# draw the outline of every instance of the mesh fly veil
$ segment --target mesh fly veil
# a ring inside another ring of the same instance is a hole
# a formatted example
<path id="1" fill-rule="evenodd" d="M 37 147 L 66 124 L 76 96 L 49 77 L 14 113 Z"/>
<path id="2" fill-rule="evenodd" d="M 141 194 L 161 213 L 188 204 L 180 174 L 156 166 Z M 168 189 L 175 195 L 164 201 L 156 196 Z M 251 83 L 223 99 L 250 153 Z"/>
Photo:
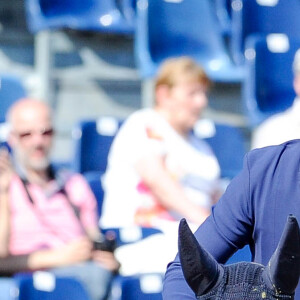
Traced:
<path id="1" fill-rule="evenodd" d="M 300 235 L 299 226 L 297 220 L 294 216 L 289 215 L 285 227 L 278 245 L 269 262 L 266 267 L 256 263 L 244 262 L 228 265 L 224 265 L 218 264 L 214 258 L 199 244 L 190 229 L 185 219 L 182 219 L 179 226 L 179 255 L 184 276 L 187 282 L 199 300 L 210 299 L 210 300 L 217 299 L 240 300 L 245 299 L 294 299 L 294 293 L 298 283 L 300 274 Z"/>

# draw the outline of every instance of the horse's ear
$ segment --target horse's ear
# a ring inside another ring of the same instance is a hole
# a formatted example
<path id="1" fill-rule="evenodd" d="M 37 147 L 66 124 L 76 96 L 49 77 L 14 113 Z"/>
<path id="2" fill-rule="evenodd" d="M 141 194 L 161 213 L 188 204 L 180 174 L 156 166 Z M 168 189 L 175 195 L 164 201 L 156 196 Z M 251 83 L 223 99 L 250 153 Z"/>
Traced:
<path id="1" fill-rule="evenodd" d="M 222 268 L 217 262 L 204 248 L 200 246 L 192 232 L 189 227 L 185 219 L 181 219 L 179 226 L 179 238 L 178 242 L 179 252 L 179 256 L 181 263 L 184 276 L 188 284 L 197 296 L 202 295 L 206 293 L 217 283 L 218 279 L 222 272 Z"/>
<path id="2" fill-rule="evenodd" d="M 268 264 L 265 270 L 266 279 L 268 278 L 273 288 L 275 288 L 278 293 L 293 294 L 298 284 L 300 273 L 300 235 L 299 226 L 297 220 L 295 216 L 289 215 L 286 224 L 280 239 L 279 243 Z"/>

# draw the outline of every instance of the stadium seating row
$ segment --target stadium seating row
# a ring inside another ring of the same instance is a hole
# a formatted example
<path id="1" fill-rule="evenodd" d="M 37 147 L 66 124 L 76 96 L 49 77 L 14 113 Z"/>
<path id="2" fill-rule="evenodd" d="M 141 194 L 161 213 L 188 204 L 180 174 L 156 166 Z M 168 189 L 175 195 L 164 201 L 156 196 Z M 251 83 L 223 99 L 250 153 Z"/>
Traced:
<path id="1" fill-rule="evenodd" d="M 55 300 L 53 299 L 66 300 L 72 299 L 81 300 L 90 300 L 89 296 L 81 283 L 74 278 L 70 277 L 60 277 L 44 271 L 37 271 L 33 273 L 19 273 L 14 276 L 14 285 L 10 285 L 10 290 L 11 298 L 7 297 L 4 300 Z M 123 276 L 117 275 L 114 279 L 111 288 L 111 300 L 132 300 L 136 299 L 143 300 L 162 300 L 162 296 L 163 274 L 157 273 L 150 273 L 148 274 L 138 274 L 130 276 Z M 238 255 L 233 256 L 228 263 L 234 263 L 238 261 L 250 261 L 249 247 L 247 247 L 237 252 Z M 5 297 L 4 290 L 2 290 L 2 297 Z M 0 279 L 0 288 L 1 286 L 1 281 L 6 279 Z"/>
<path id="2" fill-rule="evenodd" d="M 293 80 L 292 63 L 296 50 L 300 48 L 300 40 L 293 39 L 283 34 L 273 34 L 265 37 L 259 36 L 252 36 L 252 38 L 247 40 L 246 49 L 245 74 L 245 78 L 242 84 L 242 93 L 241 97 L 244 110 L 242 111 L 248 120 L 250 128 L 256 126 L 270 116 L 286 109 L 292 104 L 295 94 L 293 87 Z M 6 111 L 9 105 L 16 99 L 25 96 L 25 89 L 22 84 L 21 79 L 12 74 L 0 74 L 0 122 L 4 121 Z M 108 118 L 100 124 L 101 130 L 112 131 L 116 130 L 119 125 L 114 123 L 117 121 Z M 74 166 L 75 169 L 80 169 L 84 166 Z M 104 162 L 90 162 L 97 165 Z M 96 126 L 87 124 L 84 126 Z"/>
<path id="3" fill-rule="evenodd" d="M 61 1 L 37 0 L 26 0 L 25 4 L 28 27 L 33 34 L 37 34 L 46 30 L 58 30 L 66 28 L 78 30 L 98 31 L 107 33 L 131 35 L 135 37 L 135 51 L 136 63 L 142 78 L 148 78 L 153 76 L 162 60 L 170 56 L 191 55 L 202 64 L 211 78 L 216 81 L 235 82 L 240 82 L 243 77 L 242 69 L 232 63 L 223 40 L 219 24 L 214 16 L 214 10 L 210 0 L 199 1 L 195 0 L 168 1 L 160 0 L 151 1 L 145 0 L 136 1 L 132 0 L 106 0 L 102 1 L 90 0 L 82 2 L 78 0 L 74 1 L 67 0 Z"/>
<path id="4" fill-rule="evenodd" d="M 46 271 L 36 271 L 32 273 L 19 273 L 13 276 L 13 282 L 7 278 L 0 278 L 1 299 L 6 300 L 67 300 L 71 299 L 82 300 L 91 300 L 85 288 L 78 280 L 73 277 L 66 277 L 58 276 Z M 162 293 L 163 274 L 159 273 L 150 273 L 148 274 L 138 274 L 130 276 L 125 276 L 117 275 L 114 279 L 111 288 L 111 295 L 110 299 L 115 300 L 131 300 L 135 299 L 146 300 L 162 300 Z"/>
<path id="5" fill-rule="evenodd" d="M 292 64 L 295 53 L 300 47 L 300 40 L 290 38 L 284 34 L 271 34 L 266 36 L 253 36 L 247 40 L 245 54 L 245 77 L 242 83 L 242 93 L 241 97 L 243 108 L 243 113 L 247 119 L 249 128 L 253 128 L 275 113 L 283 111 L 292 105 L 295 95 L 293 84 L 293 77 Z M 5 112 L 14 99 L 25 96 L 25 89 L 21 81 L 21 79 L 12 74 L 0 74 L 0 96 L 1 100 L 0 105 L 0 122 L 4 122 Z M 108 130 L 115 131 L 120 124 L 115 124 L 116 120 L 107 118 L 99 126 L 104 130 Z M 92 161 L 91 164 L 96 164 L 97 169 L 102 162 Z M 83 166 L 74 166 L 75 169 L 83 168 Z M 96 126 L 87 124 L 84 126 Z M 104 152 L 108 149 L 103 149 Z M 90 166 L 85 167 L 90 169 Z M 82 151 L 78 149 L 75 151 Z"/>
<path id="6" fill-rule="evenodd" d="M 211 79 L 218 82 L 239 82 L 243 84 L 243 92 L 242 99 L 249 125 L 252 128 L 274 113 L 281 111 L 290 106 L 294 95 L 291 83 L 291 58 L 300 41 L 299 26 L 300 2 L 296 0 L 285 1 L 281 0 L 201 0 L 138 0 L 90 0 L 86 1 L 74 0 L 26 0 L 25 5 L 29 30 L 38 37 L 41 32 L 66 28 L 130 35 L 134 37 L 134 56 L 141 78 L 145 80 L 153 77 L 159 65 L 164 59 L 172 56 L 189 55 L 201 63 Z M 285 35 L 281 42 L 269 42 L 275 35 Z M 50 72 L 43 56 L 41 68 L 36 69 Z M 40 47 L 45 51 L 45 44 L 37 43 L 37 54 Z M 42 78 L 50 78 L 44 74 L 40 74 Z M 274 48 L 274 43 L 280 45 Z M 285 76 L 281 76 L 283 69 Z"/>
<path id="7" fill-rule="evenodd" d="M 66 300 L 72 299 L 81 300 L 91 300 L 85 289 L 79 281 L 72 277 L 63 277 L 57 276 L 45 271 L 37 271 L 32 273 L 19 273 L 14 276 L 14 282 L 8 288 L 8 290 L 1 289 L 2 292 L 1 299 L 10 300 L 55 300 L 53 299 Z M 115 300 L 131 300 L 135 299 L 144 300 L 162 300 L 162 296 L 163 274 L 159 273 L 151 273 L 147 274 L 139 274 L 128 276 L 117 275 L 114 279 L 111 288 L 111 295 L 110 299 Z M 239 255 L 233 256 L 228 263 L 234 263 L 238 261 L 249 261 L 250 259 L 249 248 L 247 247 L 236 253 Z M 5 283 L 6 279 L 1 278 L 0 281 L 0 286 L 2 289 L 2 283 Z"/>
<path id="8" fill-rule="evenodd" d="M 229 71 L 219 79 L 227 81 L 236 80 L 238 75 L 229 74 L 231 67 L 224 42 L 221 38 L 224 31 L 229 34 L 233 60 L 238 65 L 244 63 L 244 51 L 247 38 L 254 34 L 266 35 L 272 33 L 284 33 L 291 37 L 300 38 L 297 28 L 299 27 L 300 22 L 298 17 L 300 9 L 299 1 L 293 0 L 288 2 L 281 0 L 215 0 L 215 7 L 213 1 L 205 0 L 201 1 L 193 0 L 157 0 L 153 1 L 143 0 L 105 0 L 101 1 L 93 0 L 84 1 L 76 0 L 51 1 L 47 0 L 25 0 L 28 26 L 31 32 L 36 33 L 43 30 L 69 28 L 79 30 L 99 31 L 109 33 L 136 34 L 136 51 L 137 63 L 140 68 L 142 76 L 152 76 L 155 72 L 155 68 L 163 58 L 182 54 L 193 55 L 203 64 L 209 73 L 214 72 L 213 79 L 218 80 L 218 72 Z M 150 67 L 152 62 L 152 71 Z"/>

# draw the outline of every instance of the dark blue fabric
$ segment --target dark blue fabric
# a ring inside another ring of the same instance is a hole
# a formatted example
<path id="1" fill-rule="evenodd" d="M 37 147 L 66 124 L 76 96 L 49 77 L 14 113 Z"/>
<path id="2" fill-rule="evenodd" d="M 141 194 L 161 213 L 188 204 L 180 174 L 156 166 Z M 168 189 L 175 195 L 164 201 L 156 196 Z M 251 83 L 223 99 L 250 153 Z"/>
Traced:
<path id="1" fill-rule="evenodd" d="M 299 178 L 300 140 L 293 140 L 280 145 L 253 150 L 245 156 L 243 170 L 231 182 L 223 196 L 214 208 L 211 215 L 195 233 L 197 239 L 205 249 L 209 251 L 218 261 L 224 263 L 237 249 L 241 248 L 246 244 L 250 245 L 254 261 L 266 265 L 277 246 L 288 215 L 293 213 L 299 221 L 300 217 L 300 185 Z M 195 299 L 195 296 L 184 280 L 178 257 L 169 265 L 165 277 L 163 295 L 165 300 L 182 299 L 180 300 Z M 300 300 L 300 289 L 298 285 L 295 299 Z"/>

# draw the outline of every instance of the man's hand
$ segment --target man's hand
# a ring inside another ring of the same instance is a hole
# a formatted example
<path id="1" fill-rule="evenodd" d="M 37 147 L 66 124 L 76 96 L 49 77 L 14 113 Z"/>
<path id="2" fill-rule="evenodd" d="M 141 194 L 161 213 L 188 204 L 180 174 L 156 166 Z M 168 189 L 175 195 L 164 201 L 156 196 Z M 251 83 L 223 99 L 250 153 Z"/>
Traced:
<path id="1" fill-rule="evenodd" d="M 65 266 L 74 264 L 82 262 L 90 259 L 92 255 L 92 243 L 88 238 L 84 237 L 83 238 L 77 239 L 60 248 L 48 250 L 43 250 L 37 251 L 31 254 L 28 261 L 28 265 L 29 269 L 34 270 L 45 268 L 51 268 Z"/>
<path id="2" fill-rule="evenodd" d="M 67 265 L 85 261 L 91 258 L 92 252 L 92 244 L 88 238 L 84 237 L 83 238 L 77 239 L 71 242 L 65 246 L 57 250 L 56 257 L 57 255 L 58 263 L 61 265 Z"/>
<path id="3" fill-rule="evenodd" d="M 14 173 L 13 167 L 12 165 L 10 156 L 8 150 L 4 148 L 0 148 L 0 192 L 7 192 L 9 188 L 10 183 Z"/>
<path id="4" fill-rule="evenodd" d="M 96 262 L 97 262 L 102 266 L 107 269 L 113 272 L 118 271 L 119 267 L 120 269 L 120 264 L 116 259 L 113 253 L 111 252 L 104 251 L 98 250 L 94 250 L 93 252 L 92 259 Z"/>

